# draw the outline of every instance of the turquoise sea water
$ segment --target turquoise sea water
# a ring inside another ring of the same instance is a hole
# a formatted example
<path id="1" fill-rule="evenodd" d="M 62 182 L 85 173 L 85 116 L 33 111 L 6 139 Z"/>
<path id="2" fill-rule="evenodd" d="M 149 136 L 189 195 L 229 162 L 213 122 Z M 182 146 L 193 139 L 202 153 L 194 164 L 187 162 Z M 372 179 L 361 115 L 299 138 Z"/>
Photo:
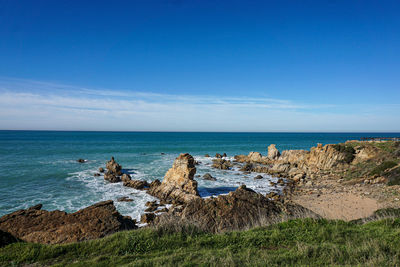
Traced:
<path id="1" fill-rule="evenodd" d="M 264 193 L 275 189 L 269 187 L 269 178 L 254 181 L 253 175 L 244 175 L 234 171 L 215 170 L 210 168 L 211 159 L 204 158 L 204 154 L 227 153 L 229 157 L 239 154 L 247 154 L 251 151 L 258 151 L 265 155 L 267 146 L 274 142 L 279 150 L 292 149 L 308 149 L 318 143 L 336 143 L 367 136 L 400 136 L 394 133 L 285 133 L 189 133 L 155 132 L 68 132 L 46 131 L 0 131 L 0 216 L 19 209 L 42 203 L 44 209 L 51 210 L 57 209 L 72 212 L 100 201 L 110 199 L 115 200 L 120 197 L 127 196 L 133 199 L 133 202 L 115 202 L 118 210 L 123 214 L 138 218 L 143 211 L 145 202 L 154 199 L 144 192 L 129 188 L 123 187 L 121 183 L 113 184 L 104 181 L 103 177 L 96 177 L 92 175 L 112 157 L 132 174 L 132 178 L 148 180 L 162 179 L 164 174 L 171 166 L 175 158 L 181 153 L 188 152 L 201 162 L 196 173 L 201 175 L 208 172 L 217 178 L 217 182 L 205 181 L 198 177 L 200 195 L 205 197 L 233 190 L 242 183 L 258 191 Z M 75 161 L 80 158 L 87 159 L 88 162 L 81 164 Z"/>

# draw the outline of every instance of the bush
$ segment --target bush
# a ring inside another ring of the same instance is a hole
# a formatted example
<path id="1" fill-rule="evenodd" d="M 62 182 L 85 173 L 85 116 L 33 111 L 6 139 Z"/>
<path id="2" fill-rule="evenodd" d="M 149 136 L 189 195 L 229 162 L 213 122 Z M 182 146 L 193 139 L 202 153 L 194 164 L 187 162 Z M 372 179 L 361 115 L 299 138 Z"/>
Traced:
<path id="1" fill-rule="evenodd" d="M 344 154 L 344 158 L 343 161 L 348 164 L 352 162 L 355 156 L 354 155 L 355 151 L 353 147 L 348 145 L 340 144 L 335 144 L 333 147 L 339 152 Z"/>
<path id="2" fill-rule="evenodd" d="M 397 163 L 393 161 L 385 161 L 373 169 L 370 173 L 370 175 L 377 175 L 381 176 L 384 172 L 384 171 L 397 165 Z"/>

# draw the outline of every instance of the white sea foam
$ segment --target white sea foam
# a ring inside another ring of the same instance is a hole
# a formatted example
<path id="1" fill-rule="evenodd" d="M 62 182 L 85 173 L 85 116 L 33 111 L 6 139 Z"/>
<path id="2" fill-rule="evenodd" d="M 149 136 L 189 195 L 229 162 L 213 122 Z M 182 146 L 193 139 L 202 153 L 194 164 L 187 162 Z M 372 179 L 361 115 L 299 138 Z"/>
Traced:
<path id="1" fill-rule="evenodd" d="M 110 183 L 104 180 L 103 175 L 96 177 L 92 175 L 98 170 L 94 167 L 80 172 L 71 173 L 67 180 L 70 182 L 78 182 L 87 188 L 86 193 L 81 196 L 72 197 L 61 204 L 54 203 L 54 205 L 60 209 L 77 210 L 93 204 L 98 201 L 113 200 L 116 207 L 121 214 L 130 216 L 138 221 L 146 209 L 145 202 L 158 200 L 145 192 L 128 187 L 124 187 L 122 183 Z M 197 157 L 196 155 L 195 160 L 202 163 L 196 165 L 197 171 L 195 179 L 198 181 L 198 187 L 200 195 L 205 198 L 222 194 L 226 194 L 243 184 L 259 193 L 265 194 L 272 191 L 281 192 L 282 186 L 271 186 L 270 181 L 276 182 L 278 178 L 274 178 L 264 173 L 243 174 L 236 165 L 232 170 L 220 170 L 211 167 L 212 163 L 213 157 Z M 126 168 L 134 180 L 146 180 L 150 182 L 155 179 L 162 179 L 164 172 L 170 167 L 174 157 L 167 155 L 160 159 L 156 159 L 150 163 L 136 166 L 128 166 Z M 209 173 L 218 180 L 215 181 L 208 181 L 201 178 L 205 173 Z M 118 202 L 117 199 L 126 196 L 134 200 L 131 202 Z M 253 179 L 258 175 L 262 175 L 264 179 Z M 231 160 L 234 158 L 227 158 L 226 159 Z M 151 176 L 151 180 L 146 178 Z"/>

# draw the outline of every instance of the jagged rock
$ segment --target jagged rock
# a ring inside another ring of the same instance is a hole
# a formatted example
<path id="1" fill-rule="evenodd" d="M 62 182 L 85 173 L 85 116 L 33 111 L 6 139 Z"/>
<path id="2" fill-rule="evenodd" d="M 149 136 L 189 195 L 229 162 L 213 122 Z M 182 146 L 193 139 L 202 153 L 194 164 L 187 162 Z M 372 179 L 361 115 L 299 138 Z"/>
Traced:
<path id="1" fill-rule="evenodd" d="M 250 152 L 248 156 L 248 158 L 250 161 L 257 162 L 262 162 L 263 160 L 262 155 L 258 152 Z"/>
<path id="2" fill-rule="evenodd" d="M 186 205 L 181 213 L 182 218 L 197 222 L 200 225 L 211 231 L 228 230 L 241 229 L 268 217 L 274 216 L 280 213 L 281 209 L 273 202 L 269 200 L 264 196 L 255 192 L 243 185 L 237 189 L 237 190 L 226 195 L 220 195 L 216 198 L 209 198 L 205 199 L 199 198 L 192 201 Z"/>
<path id="3" fill-rule="evenodd" d="M 258 176 L 254 177 L 255 180 L 259 179 L 263 179 L 263 176 L 261 175 L 256 175 Z"/>
<path id="4" fill-rule="evenodd" d="M 123 174 L 121 177 L 122 182 L 126 182 L 131 181 L 131 176 L 128 174 Z"/>
<path id="5" fill-rule="evenodd" d="M 209 154 L 205 154 L 204 157 L 210 157 L 210 155 Z"/>
<path id="6" fill-rule="evenodd" d="M 19 241 L 19 240 L 9 233 L 4 231 L 0 230 L 0 248 L 5 246 Z"/>
<path id="7" fill-rule="evenodd" d="M 215 168 L 225 170 L 229 170 L 232 166 L 232 165 L 231 161 L 223 159 L 214 159 L 213 162 L 212 167 Z"/>
<path id="8" fill-rule="evenodd" d="M 225 153 L 223 153 L 222 157 L 227 157 L 227 154 Z"/>
<path id="9" fill-rule="evenodd" d="M 277 184 L 282 185 L 286 184 L 285 183 L 283 179 L 281 177 L 279 180 L 278 178 Z"/>
<path id="10" fill-rule="evenodd" d="M 152 207 L 147 207 L 149 208 L 145 209 L 145 212 L 155 212 L 153 211 L 157 210 L 158 207 L 156 206 L 150 206 Z"/>
<path id="11" fill-rule="evenodd" d="M 124 181 L 123 185 L 129 187 L 139 190 L 141 190 L 149 187 L 149 183 L 148 185 L 147 181 L 137 180 L 127 180 L 125 181 Z"/>
<path id="12" fill-rule="evenodd" d="M 169 209 L 165 207 L 159 210 L 156 210 L 155 213 L 164 213 L 169 211 Z"/>
<path id="13" fill-rule="evenodd" d="M 94 173 L 95 178 L 96 177 L 99 177 L 100 175 L 100 173 Z"/>
<path id="14" fill-rule="evenodd" d="M 146 213 L 141 215 L 141 219 L 140 222 L 143 223 L 152 223 L 150 222 L 154 221 L 155 217 L 156 217 L 154 213 Z"/>
<path id="15" fill-rule="evenodd" d="M 80 163 L 85 163 L 87 161 L 83 159 L 78 159 L 77 162 Z"/>
<path id="16" fill-rule="evenodd" d="M 113 172 L 109 171 L 107 171 L 104 175 L 104 179 L 112 183 L 116 183 L 121 181 L 121 178 L 120 177 L 115 175 Z"/>
<path id="17" fill-rule="evenodd" d="M 122 166 L 117 163 L 114 158 L 113 156 L 111 159 L 111 160 L 106 163 L 106 167 L 108 170 L 116 175 L 122 175 L 121 169 L 122 171 Z"/>
<path id="18" fill-rule="evenodd" d="M 100 167 L 99 170 L 100 173 L 103 173 L 104 172 L 104 168 Z"/>
<path id="19" fill-rule="evenodd" d="M 218 158 L 222 158 L 222 155 L 220 153 L 216 153 L 215 157 Z"/>
<path id="20" fill-rule="evenodd" d="M 157 179 L 153 181 L 149 184 L 150 189 L 151 188 L 154 188 L 160 186 L 161 184 L 161 182 Z"/>
<path id="21" fill-rule="evenodd" d="M 112 200 L 97 203 L 84 209 L 69 214 L 62 211 L 49 211 L 41 210 L 42 205 L 37 205 L 25 210 L 20 210 L 4 216 L 0 218 L 0 230 L 7 232 L 19 239 L 29 242 L 49 244 L 66 243 L 82 241 L 92 239 L 100 238 L 112 233 L 123 230 L 136 229 L 135 221 L 130 218 L 120 215 L 113 204 Z"/>
<path id="22" fill-rule="evenodd" d="M 118 198 L 117 201 L 120 202 L 133 202 L 133 199 L 128 198 L 130 197 L 125 196 L 125 197 Z"/>
<path id="23" fill-rule="evenodd" d="M 203 179 L 205 180 L 216 181 L 216 177 L 215 179 L 211 174 L 207 173 L 203 175 Z"/>
<path id="24" fill-rule="evenodd" d="M 248 156 L 244 155 L 235 155 L 234 157 L 234 161 L 236 162 L 243 163 L 248 161 Z"/>
<path id="25" fill-rule="evenodd" d="M 179 155 L 174 162 L 172 168 L 168 170 L 161 184 L 156 183 L 152 186 L 150 184 L 150 188 L 147 192 L 152 195 L 164 201 L 168 202 L 172 202 L 185 203 L 196 198 L 199 198 L 199 194 L 197 190 L 197 181 L 194 180 L 194 176 L 196 172 L 196 169 L 194 163 L 194 158 L 190 154 L 186 153 Z"/>
<path id="26" fill-rule="evenodd" d="M 157 202 L 158 201 L 147 201 L 145 204 L 146 207 L 150 207 L 153 206 L 158 205 Z"/>
<path id="27" fill-rule="evenodd" d="M 268 158 L 275 160 L 276 159 L 280 156 L 280 153 L 278 149 L 277 149 L 275 144 L 271 144 L 268 148 Z"/>
<path id="28" fill-rule="evenodd" d="M 251 163 L 247 163 L 243 165 L 239 170 L 245 172 L 249 172 L 253 170 L 254 165 Z"/>

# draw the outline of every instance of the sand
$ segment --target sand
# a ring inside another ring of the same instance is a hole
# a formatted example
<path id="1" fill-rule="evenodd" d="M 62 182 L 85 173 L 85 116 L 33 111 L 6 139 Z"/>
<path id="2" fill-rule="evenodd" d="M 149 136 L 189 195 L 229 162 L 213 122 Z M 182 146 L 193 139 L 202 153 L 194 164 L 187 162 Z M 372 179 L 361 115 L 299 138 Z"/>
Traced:
<path id="1" fill-rule="evenodd" d="M 304 195 L 296 196 L 293 201 L 313 211 L 318 214 L 327 219 L 339 219 L 347 221 L 358 219 L 370 216 L 375 211 L 379 208 L 378 202 L 374 199 L 349 193 L 332 193 L 328 194 L 324 194 L 319 196 L 315 194 L 308 195 Z"/>

